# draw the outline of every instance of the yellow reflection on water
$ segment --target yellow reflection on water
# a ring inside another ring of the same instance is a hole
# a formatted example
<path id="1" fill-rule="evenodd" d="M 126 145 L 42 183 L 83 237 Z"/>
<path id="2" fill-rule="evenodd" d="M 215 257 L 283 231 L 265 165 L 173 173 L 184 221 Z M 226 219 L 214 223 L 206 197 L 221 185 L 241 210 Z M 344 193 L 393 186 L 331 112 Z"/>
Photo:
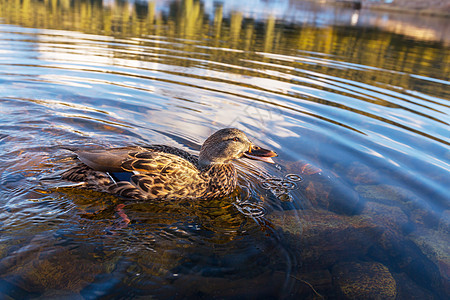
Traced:
<path id="1" fill-rule="evenodd" d="M 395 31 L 384 31 L 379 29 L 362 27 L 325 25 L 318 27 L 299 24 L 287 24 L 275 16 L 269 15 L 257 20 L 247 17 L 240 11 L 225 12 L 221 4 L 216 4 L 212 11 L 206 11 L 203 2 L 191 0 L 168 2 L 141 2 L 137 3 L 124 1 L 109 2 L 104 4 L 100 1 L 39 0 L 26 0 L 20 1 L 0 0 L 0 18 L 3 23 L 35 28 L 67 30 L 117 38 L 149 38 L 153 37 L 157 40 L 180 41 L 166 45 L 163 53 L 171 49 L 178 51 L 186 51 L 184 57 L 194 57 L 200 53 L 207 55 L 210 61 L 221 62 L 236 66 L 245 65 L 242 55 L 238 56 L 230 51 L 214 51 L 214 48 L 244 50 L 248 59 L 262 60 L 258 52 L 281 54 L 292 57 L 291 61 L 283 61 L 283 66 L 298 68 L 308 67 L 327 74 L 342 73 L 339 68 L 328 68 L 323 64 L 306 64 L 298 58 L 308 56 L 312 53 L 327 54 L 338 60 L 390 70 L 422 75 L 447 80 L 450 73 L 450 56 L 448 47 L 442 41 L 431 44 L 422 44 L 408 40 L 411 32 L 415 32 L 418 39 L 432 40 L 433 31 L 424 29 L 419 30 L 411 25 L 393 21 L 384 24 L 395 24 Z M 391 75 L 385 72 L 365 72 L 363 79 L 357 69 L 347 68 L 348 78 L 368 83 L 381 82 L 389 82 L 393 85 L 408 88 L 410 79 L 406 76 Z M 175 58 L 173 63 L 177 65 L 190 66 L 198 63 L 188 59 L 179 60 Z M 233 73 L 250 74 L 250 70 L 233 68 L 226 71 Z M 265 57 L 263 61 L 270 63 L 273 59 Z M 138 46 L 146 42 L 137 39 Z M 446 87 L 442 85 L 432 88 L 439 89 Z M 167 9 L 161 9 L 160 5 L 165 5 Z M 384 26 L 386 30 L 392 26 Z"/>

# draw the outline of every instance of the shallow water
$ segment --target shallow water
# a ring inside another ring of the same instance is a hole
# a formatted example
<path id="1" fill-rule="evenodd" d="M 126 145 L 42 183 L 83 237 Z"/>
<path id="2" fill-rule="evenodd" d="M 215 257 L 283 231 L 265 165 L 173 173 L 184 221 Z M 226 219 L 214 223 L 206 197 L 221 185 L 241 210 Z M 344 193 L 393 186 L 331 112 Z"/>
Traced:
<path id="1" fill-rule="evenodd" d="M 240 3 L 234 0 L 221 5 L 212 1 L 110 2 L 92 1 L 0 1 L 0 293 L 1 298 L 135 298 L 153 296 L 157 298 L 367 298 L 376 294 L 387 299 L 442 299 L 449 291 L 449 258 L 450 82 L 449 21 L 441 18 L 408 18 L 403 15 L 347 10 L 341 8 L 286 1 Z M 197 154 L 203 141 L 215 130 L 225 127 L 239 127 L 257 144 L 278 152 L 275 165 L 243 160 L 236 162 L 239 172 L 238 189 L 227 198 L 195 202 L 136 203 L 108 195 L 76 189 L 51 178 L 72 165 L 71 154 L 62 147 L 86 145 L 91 147 L 157 144 L 170 144 Z"/>

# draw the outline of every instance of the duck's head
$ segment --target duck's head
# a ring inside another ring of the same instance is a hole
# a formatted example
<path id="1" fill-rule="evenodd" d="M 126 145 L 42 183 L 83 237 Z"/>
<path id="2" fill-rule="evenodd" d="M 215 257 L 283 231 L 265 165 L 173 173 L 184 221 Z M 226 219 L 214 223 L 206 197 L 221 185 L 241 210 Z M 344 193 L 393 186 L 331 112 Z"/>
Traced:
<path id="1" fill-rule="evenodd" d="M 226 128 L 218 131 L 213 134 L 206 140 L 202 146 L 199 157 L 199 164 L 203 167 L 214 164 L 224 164 L 229 162 L 234 159 L 238 159 L 242 157 L 273 163 L 275 162 L 270 158 L 278 155 L 270 150 L 263 149 L 251 143 L 245 134 L 240 130 L 233 128 Z"/>

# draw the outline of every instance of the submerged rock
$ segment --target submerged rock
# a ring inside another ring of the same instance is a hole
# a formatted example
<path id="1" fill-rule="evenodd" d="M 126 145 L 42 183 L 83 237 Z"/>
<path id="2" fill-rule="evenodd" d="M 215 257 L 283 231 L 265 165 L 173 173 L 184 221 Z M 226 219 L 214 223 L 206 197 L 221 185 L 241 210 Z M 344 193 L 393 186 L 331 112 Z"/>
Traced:
<path id="1" fill-rule="evenodd" d="M 306 197 L 309 201 L 312 208 L 317 208 L 328 209 L 329 203 L 328 199 L 331 188 L 323 183 L 318 181 L 309 181 L 304 184 L 304 192 Z"/>
<path id="2" fill-rule="evenodd" d="M 396 282 L 386 266 L 377 262 L 344 262 L 335 265 L 332 270 L 333 280 L 337 290 L 337 294 L 345 299 L 396 299 L 397 290 Z"/>
<path id="3" fill-rule="evenodd" d="M 89 259 L 92 248 L 86 247 L 85 252 L 78 249 L 69 250 L 61 246 L 49 244 L 48 241 L 50 238 L 48 234 L 38 234 L 29 242 L 20 246 L 6 257 L 0 261 L 0 277 L 18 293 L 22 290 L 32 294 L 39 294 L 45 291 L 58 291 L 76 294 L 85 286 L 94 280 L 96 275 L 104 271 L 103 265 L 94 263 Z"/>
<path id="4" fill-rule="evenodd" d="M 3 242 L 3 243 L 0 244 L 0 260 L 7 255 L 8 251 L 9 251 L 10 245 L 7 244 Z"/>
<path id="5" fill-rule="evenodd" d="M 336 178 L 332 183 L 332 188 L 330 192 L 329 199 L 329 210 L 341 214 L 352 215 L 358 213 L 361 208 L 363 204 L 360 200 L 359 194 L 352 188 Z"/>
<path id="6" fill-rule="evenodd" d="M 22 265 L 15 270 L 15 275 L 19 275 L 16 279 L 19 286 L 30 292 L 37 292 L 47 290 L 52 290 L 69 291 L 75 293 L 79 292 L 82 288 L 94 280 L 95 276 L 102 271 L 102 267 L 91 262 L 92 261 L 83 260 L 73 256 L 70 252 L 61 248 L 54 251 L 54 256 L 48 259 L 44 259 L 34 260 Z"/>
<path id="7" fill-rule="evenodd" d="M 442 214 L 438 227 L 438 231 L 442 233 L 443 234 L 450 235 L 450 210 L 445 210 Z"/>
<path id="8" fill-rule="evenodd" d="M 321 169 L 303 161 L 299 161 L 291 164 L 287 167 L 288 171 L 295 174 L 301 174 L 304 180 L 301 184 L 302 190 L 309 202 L 309 208 L 329 210 L 339 214 L 351 215 L 357 213 L 361 203 L 359 196 L 355 191 L 335 174 L 321 170 Z"/>
<path id="9" fill-rule="evenodd" d="M 363 197 L 374 200 L 384 201 L 391 205 L 395 204 L 395 202 L 405 202 L 407 198 L 412 197 L 416 197 L 413 195 L 409 195 L 410 193 L 398 187 L 393 186 L 389 185 L 382 184 L 378 185 L 359 185 L 355 188 L 358 193 Z"/>
<path id="10" fill-rule="evenodd" d="M 403 273 L 395 274 L 394 272 L 393 276 L 396 282 L 397 286 L 397 299 L 420 300 L 431 300 L 436 299 L 431 292 L 415 283 L 407 274 Z"/>
<path id="11" fill-rule="evenodd" d="M 402 231 L 408 222 L 408 218 L 407 217 L 400 208 L 394 206 L 390 206 L 374 202 L 367 202 L 362 212 L 362 215 L 369 219 L 372 224 L 376 225 L 376 227 L 380 232 L 380 238 L 378 241 L 379 245 L 385 250 L 390 251 L 393 249 L 399 247 L 396 245 L 404 239 Z"/>
<path id="12" fill-rule="evenodd" d="M 403 296 L 415 284 L 423 290 L 425 295 L 442 295 L 449 294 L 449 252 L 448 247 L 450 243 L 447 232 L 448 228 L 447 218 L 442 217 L 438 230 L 423 228 L 409 233 L 408 229 L 411 222 L 403 210 L 399 207 L 370 201 L 365 206 L 360 215 L 351 216 L 341 215 L 325 210 L 304 210 L 275 212 L 267 216 L 273 227 L 283 235 L 282 239 L 295 255 L 296 260 L 305 274 L 313 270 L 320 270 L 329 269 L 343 261 L 369 258 L 404 273 L 414 284 L 403 285 Z M 433 291 L 427 294 L 426 290 Z"/>
<path id="13" fill-rule="evenodd" d="M 378 185 L 359 185 L 354 188 L 362 198 L 369 202 L 376 202 L 391 206 L 395 206 L 400 208 L 404 211 L 408 213 L 409 220 L 416 226 L 421 227 L 425 226 L 430 227 L 436 226 L 438 219 L 427 203 L 423 201 L 416 195 L 410 191 L 396 186 L 382 184 Z"/>
<path id="14" fill-rule="evenodd" d="M 272 222 L 276 227 L 276 229 L 281 230 L 288 244 L 297 254 L 298 260 L 305 266 L 313 268 L 318 267 L 329 267 L 337 261 L 348 258 L 362 256 L 366 255 L 367 251 L 379 238 L 381 230 L 367 218 L 363 216 L 345 216 L 322 210 L 307 210 L 305 211 L 293 211 L 277 212 L 267 216 L 268 220 Z"/>
<path id="15" fill-rule="evenodd" d="M 338 165 L 334 165 L 334 170 L 339 173 L 344 175 L 349 180 L 354 184 L 374 184 L 380 181 L 380 177 L 381 177 L 377 171 L 362 163 L 357 161 L 350 164 L 350 166 Z"/>
<path id="16" fill-rule="evenodd" d="M 409 237 L 418 247 L 427 258 L 434 263 L 439 271 L 442 287 L 445 294 L 450 295 L 450 238 L 448 234 L 442 231 L 427 229 L 421 229 L 409 235 Z"/>
<path id="17" fill-rule="evenodd" d="M 380 239 L 369 249 L 369 256 L 376 260 L 390 265 L 404 272 L 418 284 L 429 289 L 440 290 L 441 288 L 437 267 L 433 263 L 412 241 L 405 236 L 404 228 L 408 228 L 409 222 L 408 217 L 399 207 L 386 205 L 375 202 L 368 202 L 362 213 L 375 225 L 380 232 Z"/>
<path id="18" fill-rule="evenodd" d="M 281 228 L 283 232 L 296 236 L 300 237 L 303 232 L 303 223 L 304 211 L 292 210 L 291 211 L 279 212 L 274 213 L 268 216 L 267 217 L 275 227 L 279 229 Z"/>

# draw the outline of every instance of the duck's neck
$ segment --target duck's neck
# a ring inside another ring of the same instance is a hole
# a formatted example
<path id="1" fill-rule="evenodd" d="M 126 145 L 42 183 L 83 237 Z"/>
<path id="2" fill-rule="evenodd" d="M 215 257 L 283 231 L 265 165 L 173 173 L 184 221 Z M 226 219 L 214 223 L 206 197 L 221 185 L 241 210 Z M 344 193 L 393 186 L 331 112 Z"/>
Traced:
<path id="1" fill-rule="evenodd" d="M 229 164 L 229 160 L 228 162 L 222 161 L 224 160 L 210 159 L 206 157 L 200 153 L 198 161 L 198 163 L 201 169 L 205 170 L 210 168 L 213 166 L 218 166 L 225 165 Z"/>
<path id="2" fill-rule="evenodd" d="M 235 189 L 237 181 L 237 173 L 235 168 L 232 163 L 227 163 L 225 164 L 210 164 L 205 170 L 204 168 L 204 172 L 209 178 L 208 193 L 207 197 L 221 197 L 229 194 Z"/>

